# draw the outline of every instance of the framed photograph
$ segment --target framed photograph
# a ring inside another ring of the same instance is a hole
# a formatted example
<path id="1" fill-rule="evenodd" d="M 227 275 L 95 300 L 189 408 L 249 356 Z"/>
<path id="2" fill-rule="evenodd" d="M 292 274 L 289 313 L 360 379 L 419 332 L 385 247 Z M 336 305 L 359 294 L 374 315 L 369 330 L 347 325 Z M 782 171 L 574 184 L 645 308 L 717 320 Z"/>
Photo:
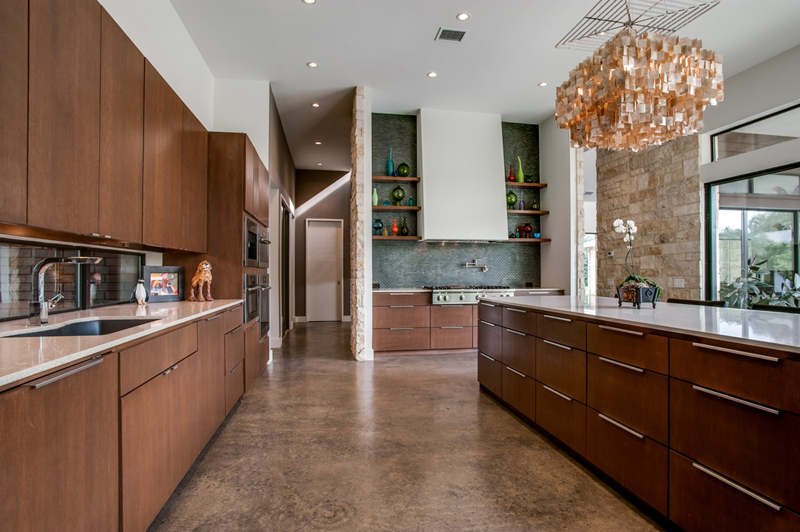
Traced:
<path id="1" fill-rule="evenodd" d="M 181 266 L 143 266 L 143 277 L 148 293 L 148 302 L 180 301 L 184 299 L 184 268 Z"/>

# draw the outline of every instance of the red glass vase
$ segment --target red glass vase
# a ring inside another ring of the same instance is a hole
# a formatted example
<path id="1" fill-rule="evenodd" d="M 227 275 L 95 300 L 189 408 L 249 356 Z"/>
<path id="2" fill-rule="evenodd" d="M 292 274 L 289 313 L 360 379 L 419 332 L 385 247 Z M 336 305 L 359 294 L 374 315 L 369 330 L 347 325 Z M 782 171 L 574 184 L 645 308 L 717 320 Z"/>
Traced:
<path id="1" fill-rule="evenodd" d="M 397 224 L 396 219 L 397 218 L 393 219 L 393 225 L 391 229 L 393 236 L 397 236 L 397 234 L 399 230 Z"/>

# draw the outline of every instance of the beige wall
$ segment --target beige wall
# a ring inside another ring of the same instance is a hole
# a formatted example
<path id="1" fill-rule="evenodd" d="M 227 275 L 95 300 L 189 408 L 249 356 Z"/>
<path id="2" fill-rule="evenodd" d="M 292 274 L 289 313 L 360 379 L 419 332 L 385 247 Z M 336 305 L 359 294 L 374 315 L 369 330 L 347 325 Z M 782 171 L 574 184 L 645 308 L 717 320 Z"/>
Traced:
<path id="1" fill-rule="evenodd" d="M 618 218 L 635 220 L 638 228 L 634 244 L 636 274 L 654 279 L 663 289 L 662 301 L 669 297 L 701 299 L 701 252 L 702 248 L 701 215 L 702 187 L 700 177 L 700 140 L 698 134 L 674 140 L 664 145 L 637 152 L 597 150 L 597 184 L 598 296 L 612 296 L 615 288 L 607 286 L 610 279 L 616 286 L 627 276 L 624 263 L 627 250 L 620 235 L 613 230 L 613 221 Z M 675 279 L 683 279 L 685 288 L 674 288 Z M 609 251 L 614 253 L 613 257 L 606 256 Z"/>

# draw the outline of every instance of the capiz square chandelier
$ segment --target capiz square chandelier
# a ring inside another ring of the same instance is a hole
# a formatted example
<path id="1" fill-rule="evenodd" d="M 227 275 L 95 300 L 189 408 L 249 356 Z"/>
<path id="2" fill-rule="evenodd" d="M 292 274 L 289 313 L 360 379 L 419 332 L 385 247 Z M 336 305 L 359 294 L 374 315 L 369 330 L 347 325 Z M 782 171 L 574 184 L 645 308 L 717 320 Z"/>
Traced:
<path id="1" fill-rule="evenodd" d="M 592 55 L 571 71 L 569 79 L 557 88 L 556 120 L 560 128 L 569 129 L 572 146 L 577 147 L 636 151 L 702 130 L 704 108 L 723 100 L 722 56 L 712 51 L 703 49 L 701 41 L 669 35 L 718 4 L 718 0 L 711 2 L 696 0 L 601 0 L 593 9 L 557 46 L 580 49 L 601 39 L 606 41 Z"/>

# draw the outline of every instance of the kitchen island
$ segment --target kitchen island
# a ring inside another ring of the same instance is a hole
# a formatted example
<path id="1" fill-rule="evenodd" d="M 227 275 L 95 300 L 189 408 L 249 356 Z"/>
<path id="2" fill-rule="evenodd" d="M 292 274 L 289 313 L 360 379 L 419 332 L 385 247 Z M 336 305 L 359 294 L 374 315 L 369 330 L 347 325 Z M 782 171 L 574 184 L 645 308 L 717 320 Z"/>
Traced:
<path id="1" fill-rule="evenodd" d="M 661 303 L 655 308 L 634 309 L 611 298 L 591 298 L 585 301 L 569 296 L 482 298 L 478 306 L 478 378 L 480 386 L 604 475 L 623 491 L 646 504 L 687 530 L 796 530 L 800 525 L 800 492 L 800 455 L 793 444 L 800 438 L 800 317 L 790 314 Z"/>

